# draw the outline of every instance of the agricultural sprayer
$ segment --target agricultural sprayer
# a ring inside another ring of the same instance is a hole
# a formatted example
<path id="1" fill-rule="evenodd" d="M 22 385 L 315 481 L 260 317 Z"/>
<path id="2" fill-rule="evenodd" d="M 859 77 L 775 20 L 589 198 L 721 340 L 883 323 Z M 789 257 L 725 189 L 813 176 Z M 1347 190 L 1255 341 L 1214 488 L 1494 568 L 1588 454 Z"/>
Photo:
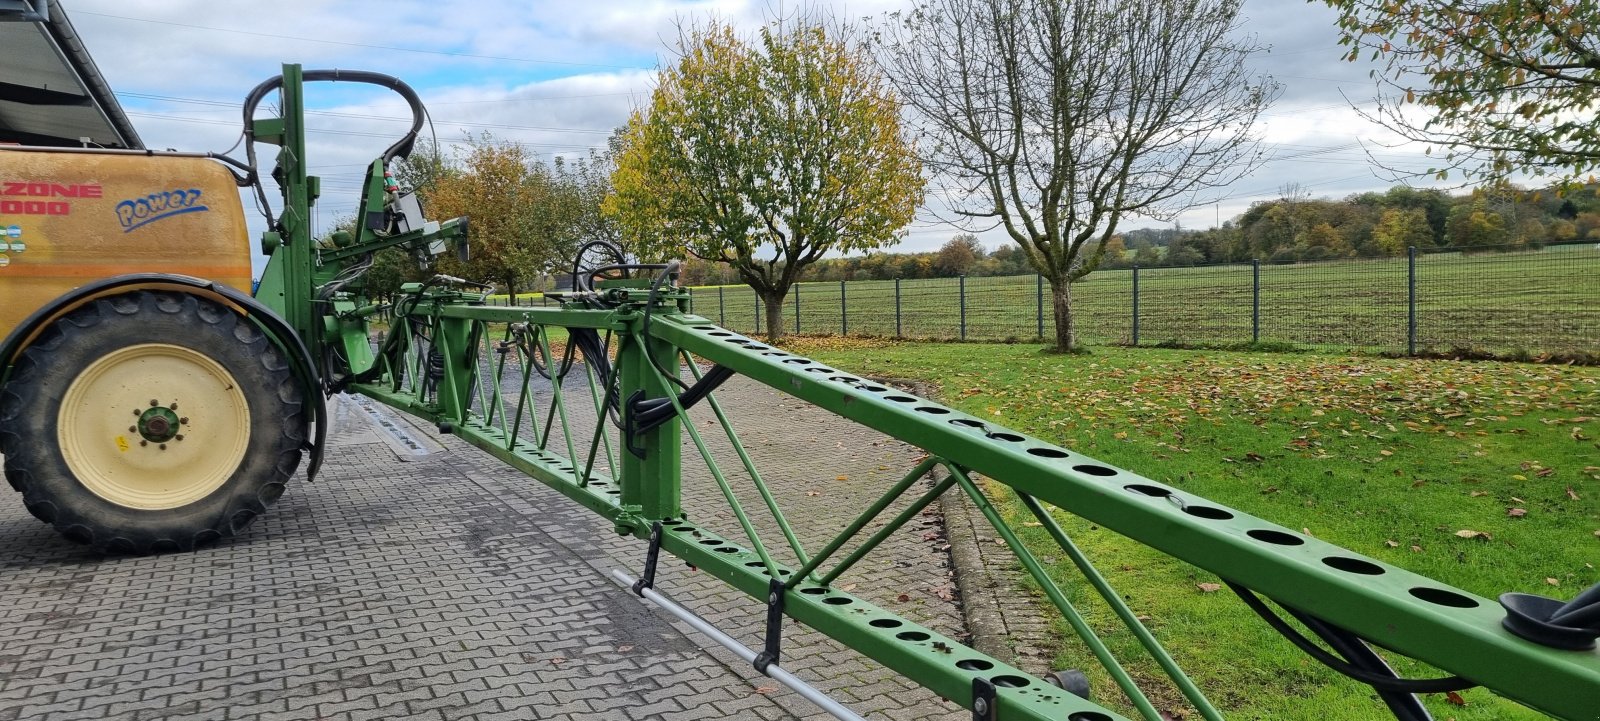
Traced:
<path id="1" fill-rule="evenodd" d="M 1567 602 L 1519 593 L 1486 599 L 897 389 L 718 327 L 693 313 L 671 263 L 636 263 L 604 241 L 584 245 L 573 266 L 573 288 L 553 307 L 490 307 L 481 286 L 443 275 L 405 287 L 397 301 L 376 303 L 362 281 L 377 252 L 393 247 L 425 263 L 442 252 L 468 253 L 467 219 L 429 222 L 414 197 L 388 181 L 390 165 L 408 155 L 426 119 L 421 101 L 405 83 L 375 72 L 303 71 L 292 64 L 250 93 L 243 107 L 245 160 L 187 153 L 0 148 L 0 313 L 0 445 L 7 477 L 31 513 L 71 538 L 114 553 L 184 550 L 241 532 L 280 495 L 305 458 L 314 477 L 323 451 L 325 397 L 340 392 L 361 394 L 419 417 L 558 491 L 642 542 L 633 591 L 667 608 L 841 718 L 858 717 L 782 668 L 785 618 L 801 622 L 966 707 L 975 719 L 1103 721 L 1125 717 L 1094 703 L 1072 673 L 1041 679 L 838 588 L 833 581 L 947 491 L 968 496 L 1145 720 L 1162 717 L 992 505 L 984 488 L 1012 491 L 1205 719 L 1223 718 L 1067 536 L 1052 509 L 1068 512 L 1217 574 L 1288 641 L 1343 675 L 1368 684 L 1398 719 L 1429 719 L 1416 695 L 1483 686 L 1563 720 L 1600 719 L 1600 587 Z M 822 548 L 804 548 L 717 400 L 716 388 L 737 374 L 927 452 Z M 322 184 L 306 170 L 303 86 L 308 80 L 377 84 L 401 94 L 412 110 L 411 130 L 366 167 L 352 228 L 317 242 L 309 221 Z M 747 649 L 657 591 L 652 582 L 665 552 L 766 604 L 765 644 Z M 740 528 L 726 536 L 681 512 L 681 470 L 685 454 L 700 456 Z M 270 258 L 258 290 L 251 296 L 243 211 L 235 187 L 248 188 L 269 217 L 260 247 Z M 1402 680 L 1379 655 L 1378 648 L 1425 661 L 1448 675 Z M 781 533 L 782 543 L 765 544 L 738 496 L 749 487 Z M 697 406 L 738 457 L 725 469 L 688 413 Z M 281 117 L 256 118 L 257 106 L 277 91 Z M 281 187 L 280 212 L 268 213 L 267 176 Z M 576 427 L 574 402 L 592 412 L 592 428 Z M 274 167 L 263 174 L 256 152 L 275 147 Z M 379 342 L 369 337 L 369 319 L 388 318 Z"/>

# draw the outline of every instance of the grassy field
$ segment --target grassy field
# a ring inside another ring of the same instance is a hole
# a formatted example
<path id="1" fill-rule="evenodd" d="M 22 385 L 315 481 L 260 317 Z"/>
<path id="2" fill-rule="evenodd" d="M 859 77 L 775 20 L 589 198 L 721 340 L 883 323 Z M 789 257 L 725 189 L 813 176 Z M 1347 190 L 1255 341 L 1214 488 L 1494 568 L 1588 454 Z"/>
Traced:
<path id="1" fill-rule="evenodd" d="M 937 385 L 944 402 L 1342 546 L 1492 598 L 1513 589 L 1567 598 L 1600 579 L 1600 377 L 1600 369 L 1522 364 L 1114 348 L 1079 356 L 1046 355 L 1031 345 L 930 344 L 796 338 L 786 346 L 857 373 L 924 380 Z M 1233 719 L 1361 721 L 1391 718 L 1367 688 L 1326 670 L 1279 638 L 1230 594 L 1205 590 L 1218 577 L 1073 518 L 1062 518 L 1067 529 L 1204 690 Z M 1023 527 L 1025 510 L 990 484 L 1011 520 L 1053 565 L 1053 572 L 1121 658 L 1141 659 L 1134 642 L 1037 528 Z M 1478 688 L 1461 693 L 1462 706 L 1435 695 L 1427 698 L 1435 717 L 1460 721 L 1512 721 L 1547 718 Z M 1176 691 L 1159 683 L 1155 665 L 1140 660 L 1135 670 L 1171 713 L 1184 711 Z M 1074 641 L 1062 645 L 1057 666 L 1092 669 L 1093 658 Z M 1093 673 L 1098 702 L 1122 703 L 1106 674 Z M 1418 677 L 1437 672 L 1402 660 L 1401 673 Z"/>
<path id="2" fill-rule="evenodd" d="M 1421 254 L 1416 267 L 1418 351 L 1447 353 L 1461 348 L 1498 355 L 1583 354 L 1600 350 L 1600 248 L 1571 245 L 1530 252 L 1491 254 Z M 1260 266 L 1260 342 L 1318 349 L 1400 353 L 1406 350 L 1408 267 L 1404 258 Z M 1248 265 L 1141 270 L 1139 345 L 1217 346 L 1252 342 L 1253 269 Z M 859 281 L 840 286 L 839 282 L 798 285 L 801 332 L 920 338 L 961 338 L 963 293 L 957 278 L 900 281 L 898 324 L 895 281 Z M 965 338 L 984 340 L 1031 339 L 1039 336 L 1038 287 L 1035 276 L 969 278 L 965 282 Z M 1099 344 L 1132 342 L 1132 271 L 1097 271 L 1074 286 L 1076 319 L 1086 341 Z M 756 331 L 760 304 L 747 286 L 695 287 L 695 312 L 746 333 Z M 793 292 L 785 308 L 785 329 L 794 330 L 796 306 Z M 1046 296 L 1044 333 L 1054 333 Z"/>

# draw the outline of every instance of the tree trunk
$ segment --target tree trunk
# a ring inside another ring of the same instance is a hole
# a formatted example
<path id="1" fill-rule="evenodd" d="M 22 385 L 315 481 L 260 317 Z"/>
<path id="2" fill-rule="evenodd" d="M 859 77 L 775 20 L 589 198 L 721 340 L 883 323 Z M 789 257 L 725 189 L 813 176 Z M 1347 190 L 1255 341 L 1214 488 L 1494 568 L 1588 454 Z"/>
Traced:
<path id="1" fill-rule="evenodd" d="M 1071 292 L 1070 281 L 1063 279 L 1050 279 L 1055 332 L 1055 349 L 1059 352 L 1070 352 L 1075 350 L 1077 340 L 1071 312 Z"/>
<path id="2" fill-rule="evenodd" d="M 782 338 L 784 333 L 783 316 L 783 307 L 787 292 L 769 292 L 761 294 L 765 309 L 767 328 L 767 342 L 775 344 Z"/>
<path id="3" fill-rule="evenodd" d="M 513 306 L 517 306 L 517 298 L 515 280 L 509 277 L 505 279 L 506 281 L 507 291 L 509 299 L 508 301 L 508 305 Z"/>

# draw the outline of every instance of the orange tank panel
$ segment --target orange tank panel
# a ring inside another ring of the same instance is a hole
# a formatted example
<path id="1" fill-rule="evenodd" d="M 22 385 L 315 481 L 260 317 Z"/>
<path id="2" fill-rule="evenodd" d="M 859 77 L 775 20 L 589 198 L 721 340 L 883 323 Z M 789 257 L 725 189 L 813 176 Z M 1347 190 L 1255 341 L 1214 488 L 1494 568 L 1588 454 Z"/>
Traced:
<path id="1" fill-rule="evenodd" d="M 130 273 L 151 272 L 187 275 L 222 282 L 249 294 L 251 287 L 250 252 L 243 210 L 232 174 L 221 164 L 207 158 L 100 153 L 57 152 L 0 148 L 0 338 L 39 307 L 76 288 L 100 278 Z"/>

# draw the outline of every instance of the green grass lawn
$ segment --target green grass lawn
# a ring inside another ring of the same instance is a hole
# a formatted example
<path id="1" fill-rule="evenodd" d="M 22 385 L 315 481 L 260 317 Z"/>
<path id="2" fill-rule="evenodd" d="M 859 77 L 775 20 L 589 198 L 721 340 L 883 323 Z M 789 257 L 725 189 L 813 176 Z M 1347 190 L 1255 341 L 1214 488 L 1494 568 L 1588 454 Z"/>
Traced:
<path id="1" fill-rule="evenodd" d="M 1466 349 L 1495 354 L 1594 353 L 1600 345 L 1600 250 L 1587 243 L 1528 252 L 1421 254 L 1416 264 L 1418 350 L 1438 352 Z M 1404 257 L 1260 266 L 1260 341 L 1328 350 L 1356 349 L 1398 353 L 1406 350 L 1408 266 Z M 786 330 L 795 329 L 796 293 L 801 332 L 920 338 L 961 338 L 963 293 L 957 278 L 900 281 L 898 315 L 895 281 L 860 281 L 840 283 L 808 283 L 795 286 L 783 312 Z M 1253 269 L 1247 265 L 1144 269 L 1140 274 L 1140 345 L 1172 344 L 1194 346 L 1241 345 L 1252 341 Z M 1039 336 L 1039 288 L 1035 276 L 968 278 L 965 283 L 965 338 L 986 340 L 1029 339 Z M 1086 342 L 1129 344 L 1132 340 L 1132 271 L 1098 270 L 1074 285 L 1075 319 Z M 736 330 L 754 332 L 758 323 L 759 303 L 746 285 L 693 288 L 695 312 Z M 1048 294 L 1044 296 L 1044 329 L 1052 333 Z"/>
<path id="2" fill-rule="evenodd" d="M 1036 345 L 902 343 L 799 338 L 784 345 L 853 373 L 931 381 L 946 403 L 1191 492 L 1490 598 L 1512 590 L 1569 598 L 1600 578 L 1600 372 L 1597 368 L 1521 364 L 1114 348 L 1079 356 L 1044 355 Z M 1329 672 L 1282 640 L 1227 591 L 1205 591 L 1218 577 L 1075 518 L 1063 518 L 1066 528 L 1200 685 L 1230 718 L 1332 721 L 1392 718 L 1366 687 Z M 1184 711 L 1177 691 L 1160 683 L 1156 666 L 1141 659 L 1136 644 L 1038 528 L 1025 527 L 1025 510 L 993 482 L 989 490 L 1109 643 L 1148 685 L 1165 710 Z M 1476 688 L 1462 693 L 1463 706 L 1434 695 L 1427 700 L 1437 718 L 1461 721 L 1538 719 L 1546 717 Z M 1058 667 L 1092 668 L 1093 658 L 1072 638 L 1059 649 Z M 1091 673 L 1099 701 L 1130 712 L 1105 673 Z M 1438 671 L 1407 661 L 1397 665 L 1406 676 L 1436 675 Z M 1460 531 L 1482 531 L 1480 538 L 1462 538 Z"/>

